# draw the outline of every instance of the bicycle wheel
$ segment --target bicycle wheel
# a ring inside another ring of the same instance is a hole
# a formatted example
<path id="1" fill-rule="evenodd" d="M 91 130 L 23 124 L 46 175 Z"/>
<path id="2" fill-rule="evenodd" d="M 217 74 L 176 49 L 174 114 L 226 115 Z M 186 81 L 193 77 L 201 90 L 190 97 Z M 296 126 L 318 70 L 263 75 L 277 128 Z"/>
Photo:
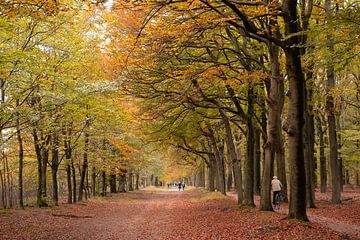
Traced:
<path id="1" fill-rule="evenodd" d="M 279 210 L 280 209 L 281 195 L 279 194 L 277 194 L 275 198 L 275 209 Z"/>

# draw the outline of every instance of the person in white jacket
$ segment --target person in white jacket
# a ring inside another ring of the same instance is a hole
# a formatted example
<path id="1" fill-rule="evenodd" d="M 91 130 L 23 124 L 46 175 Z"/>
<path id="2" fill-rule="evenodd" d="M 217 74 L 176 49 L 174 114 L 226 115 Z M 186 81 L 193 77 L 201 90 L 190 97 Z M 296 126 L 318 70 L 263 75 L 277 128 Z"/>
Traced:
<path id="1" fill-rule="evenodd" d="M 273 176 L 273 180 L 271 182 L 271 188 L 273 192 L 273 203 L 275 206 L 275 200 L 277 195 L 281 193 L 282 186 L 281 182 L 277 179 L 277 176 Z"/>

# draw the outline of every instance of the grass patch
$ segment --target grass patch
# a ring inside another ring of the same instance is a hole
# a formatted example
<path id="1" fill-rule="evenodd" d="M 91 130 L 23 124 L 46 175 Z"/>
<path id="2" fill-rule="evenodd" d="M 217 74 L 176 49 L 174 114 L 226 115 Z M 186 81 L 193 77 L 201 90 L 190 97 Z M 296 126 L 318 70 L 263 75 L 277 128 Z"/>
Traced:
<path id="1" fill-rule="evenodd" d="M 0 209 L 0 216 L 8 216 L 12 215 L 12 211 L 9 209 Z"/>
<path id="2" fill-rule="evenodd" d="M 167 187 L 161 187 L 149 186 L 147 187 L 142 189 L 139 191 L 143 191 L 150 192 L 148 191 L 153 192 L 161 192 L 168 191 Z"/>
<path id="3" fill-rule="evenodd" d="M 200 202 L 204 201 L 219 200 L 223 200 L 228 199 L 228 198 L 219 192 L 205 192 L 197 196 L 190 199 L 191 202 Z"/>

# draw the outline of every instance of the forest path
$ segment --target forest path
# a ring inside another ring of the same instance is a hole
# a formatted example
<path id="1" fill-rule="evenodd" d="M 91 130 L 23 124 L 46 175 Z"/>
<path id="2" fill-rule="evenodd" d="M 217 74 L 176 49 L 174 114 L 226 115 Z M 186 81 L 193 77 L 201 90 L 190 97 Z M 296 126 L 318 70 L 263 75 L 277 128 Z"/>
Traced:
<path id="1" fill-rule="evenodd" d="M 194 239 L 198 240 L 205 239 L 293 239 L 344 239 L 344 235 L 335 232 L 328 228 L 315 223 L 307 224 L 292 221 L 282 220 L 283 214 L 268 212 L 262 212 L 252 208 L 239 208 L 232 198 L 223 196 L 218 193 L 210 193 L 200 190 L 192 190 L 180 191 L 173 189 L 169 191 L 143 191 L 119 194 L 114 194 L 110 197 L 92 199 L 86 202 L 74 204 L 63 204 L 58 207 L 40 209 L 32 208 L 22 211 L 18 210 L 5 214 L 0 212 L 0 240 L 15 239 L 49 239 L 53 240 L 62 239 L 85 239 L 89 240 L 116 239 L 133 240 L 137 239 L 182 240 Z M 358 239 L 353 236 L 347 239 Z"/>
<path id="2" fill-rule="evenodd" d="M 339 220 L 336 212 L 333 217 L 322 216 L 322 214 L 329 215 L 329 209 L 321 209 L 322 204 L 320 207 L 314 209 L 310 209 L 306 212 L 310 222 L 314 222 L 339 233 L 340 233 L 343 239 L 360 239 L 360 225 L 350 224 L 344 221 Z M 286 217 L 288 213 L 288 203 L 282 203 L 280 209 L 275 211 L 275 212 L 283 215 L 283 217 Z M 229 192 L 228 195 L 233 199 L 237 200 L 237 195 L 233 192 Z M 255 202 L 258 207 L 259 204 L 259 197 L 255 197 Z M 357 199 L 357 205 L 359 202 L 356 195 L 355 199 Z M 350 218 L 351 216 L 351 211 L 348 212 Z M 352 217 L 357 217 L 356 215 Z M 335 206 L 337 205 L 332 205 Z"/>

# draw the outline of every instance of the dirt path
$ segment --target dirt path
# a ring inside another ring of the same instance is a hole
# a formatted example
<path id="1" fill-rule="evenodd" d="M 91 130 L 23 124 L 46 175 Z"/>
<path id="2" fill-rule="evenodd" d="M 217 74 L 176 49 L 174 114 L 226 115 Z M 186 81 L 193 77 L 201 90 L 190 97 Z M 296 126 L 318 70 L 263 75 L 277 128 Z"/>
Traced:
<path id="1" fill-rule="evenodd" d="M 208 193 L 192 190 L 193 191 L 139 192 L 135 193 L 117 194 L 105 199 L 97 199 L 82 203 L 70 205 L 64 204 L 57 208 L 37 209 L 29 209 L 25 211 L 15 211 L 10 214 L 0 214 L 0 239 L 49 239 L 53 240 L 60 239 L 122 239 L 126 240 L 145 239 L 172 239 L 176 240 L 201 239 L 317 239 L 344 239 L 344 235 L 332 231 L 327 227 L 314 224 L 306 224 L 290 221 L 281 220 L 283 214 L 263 212 L 250 208 L 239 208 L 231 198 L 222 196 L 216 193 Z"/>
<path id="2" fill-rule="evenodd" d="M 307 215 L 308 217 L 310 222 L 314 222 L 320 224 L 325 227 L 337 232 L 340 233 L 343 239 L 360 239 L 360 226 L 355 225 L 351 224 L 328 217 L 324 216 L 321 216 L 321 211 L 317 211 L 317 213 L 307 211 Z M 288 208 L 287 204 L 282 204 L 281 208 L 280 210 L 276 210 L 276 213 L 280 213 L 281 214 L 285 217 L 288 213 Z M 228 193 L 230 197 L 236 200 L 237 198 L 236 194 L 232 193 Z M 259 205 L 259 199 L 256 199 L 257 205 Z"/>

